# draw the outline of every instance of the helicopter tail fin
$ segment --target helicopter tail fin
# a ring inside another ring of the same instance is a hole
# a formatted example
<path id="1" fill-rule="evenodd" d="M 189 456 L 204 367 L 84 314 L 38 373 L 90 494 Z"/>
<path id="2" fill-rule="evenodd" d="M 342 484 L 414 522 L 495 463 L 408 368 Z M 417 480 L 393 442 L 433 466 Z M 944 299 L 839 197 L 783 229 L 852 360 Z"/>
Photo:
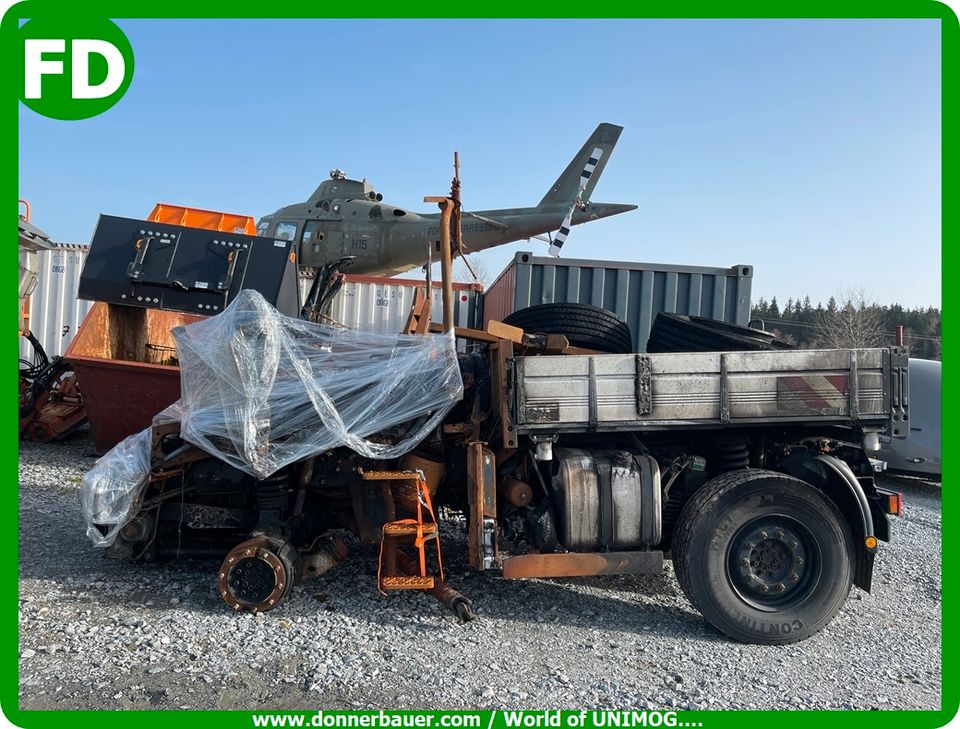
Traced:
<path id="1" fill-rule="evenodd" d="M 594 150 L 598 148 L 603 151 L 580 198 L 584 201 L 588 200 L 606 165 L 624 127 L 608 123 L 601 123 L 587 140 L 540 202 L 537 207 L 557 205 L 569 206 L 576 197 L 580 184 L 581 176 Z"/>

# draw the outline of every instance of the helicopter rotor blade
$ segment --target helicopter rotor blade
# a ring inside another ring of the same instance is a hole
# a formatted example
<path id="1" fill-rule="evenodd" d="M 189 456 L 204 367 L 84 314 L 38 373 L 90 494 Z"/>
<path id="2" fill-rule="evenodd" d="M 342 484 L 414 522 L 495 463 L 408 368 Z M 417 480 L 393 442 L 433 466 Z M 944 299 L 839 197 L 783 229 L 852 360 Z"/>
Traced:
<path id="1" fill-rule="evenodd" d="M 583 204 L 582 196 L 603 153 L 601 148 L 595 147 L 586 163 L 581 175 L 577 194 L 572 203 L 570 208 L 553 240 L 548 252 L 552 257 L 558 257 L 561 250 L 570 232 L 572 225 L 572 217 L 577 208 Z"/>
<path id="2" fill-rule="evenodd" d="M 562 247 L 569 235 L 572 224 L 572 215 L 576 205 L 574 205 L 563 221 L 548 250 L 549 256 L 558 257 Z"/>

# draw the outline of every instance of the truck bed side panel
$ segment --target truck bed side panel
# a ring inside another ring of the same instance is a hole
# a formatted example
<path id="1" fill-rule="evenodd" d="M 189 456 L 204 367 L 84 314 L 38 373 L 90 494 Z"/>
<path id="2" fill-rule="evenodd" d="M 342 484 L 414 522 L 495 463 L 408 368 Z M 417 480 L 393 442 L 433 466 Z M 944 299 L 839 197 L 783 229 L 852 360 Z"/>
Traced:
<path id="1" fill-rule="evenodd" d="M 892 428 L 891 384 L 898 372 L 891 373 L 892 349 L 868 349 L 860 350 L 816 350 L 753 352 L 518 357 L 514 361 L 514 424 L 518 432 L 600 430 L 654 429 L 681 425 L 704 426 L 789 422 L 860 423 Z M 898 415 L 898 429 L 906 426 L 905 413 Z"/>

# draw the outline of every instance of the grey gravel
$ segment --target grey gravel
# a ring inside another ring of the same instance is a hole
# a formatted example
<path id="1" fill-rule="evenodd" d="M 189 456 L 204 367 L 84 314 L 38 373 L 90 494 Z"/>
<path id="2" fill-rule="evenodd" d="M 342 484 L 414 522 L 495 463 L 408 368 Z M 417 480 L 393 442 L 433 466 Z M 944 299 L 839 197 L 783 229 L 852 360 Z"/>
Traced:
<path id="1" fill-rule="evenodd" d="M 215 564 L 200 561 L 144 566 L 106 560 L 86 539 L 79 509 L 79 478 L 94 462 L 92 444 L 82 434 L 62 444 L 20 444 L 20 704 L 24 709 L 281 708 L 460 708 L 899 709 L 939 709 L 941 697 L 941 535 L 940 484 L 898 480 L 894 487 L 905 492 L 906 516 L 893 522 L 893 542 L 881 545 L 871 596 L 855 589 L 840 615 L 822 633 L 791 647 L 764 647 L 733 643 L 707 624 L 680 593 L 669 567 L 663 575 L 515 582 L 472 572 L 466 566 L 463 540 L 453 536 L 443 542 L 450 582 L 472 599 L 481 620 L 464 625 L 427 595 L 405 593 L 380 596 L 375 589 L 375 552 L 360 550 L 333 572 L 296 588 L 284 606 L 266 615 L 232 614 L 213 589 Z"/>

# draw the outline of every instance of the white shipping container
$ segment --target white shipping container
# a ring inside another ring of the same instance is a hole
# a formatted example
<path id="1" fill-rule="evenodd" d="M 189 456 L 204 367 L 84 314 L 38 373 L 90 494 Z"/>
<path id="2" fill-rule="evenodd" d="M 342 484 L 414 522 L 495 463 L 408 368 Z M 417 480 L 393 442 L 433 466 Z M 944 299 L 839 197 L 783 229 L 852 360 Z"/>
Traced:
<path id="1" fill-rule="evenodd" d="M 425 287 L 425 281 L 346 275 L 344 283 L 332 302 L 329 316 L 336 322 L 353 329 L 378 333 L 396 334 L 400 332 L 406 322 L 413 305 L 416 289 Z M 454 326 L 476 328 L 480 326 L 482 318 L 481 301 L 483 288 L 476 284 L 454 283 Z M 442 324 L 442 293 L 440 281 L 434 281 L 432 296 L 432 321 Z M 309 277 L 301 277 L 301 300 L 305 300 L 312 281 Z"/>
<path id="2" fill-rule="evenodd" d="M 29 328 L 41 344 L 49 357 L 64 354 L 93 303 L 77 299 L 79 279 L 88 249 L 88 245 L 72 244 L 58 244 L 57 248 L 38 252 L 38 282 L 30 297 L 29 306 Z M 33 360 L 33 348 L 26 339 L 20 338 L 19 355 L 22 359 Z"/>
<path id="3" fill-rule="evenodd" d="M 50 357 L 64 354 L 93 302 L 77 299 L 78 285 L 88 246 L 75 244 L 59 244 L 57 249 L 39 252 L 39 280 L 30 298 L 30 328 Z M 425 285 L 424 281 L 357 276 L 346 276 L 346 281 L 332 303 L 330 315 L 333 320 L 354 329 L 382 333 L 399 333 L 406 321 L 413 303 L 416 289 Z M 454 283 L 455 316 L 455 326 L 480 327 L 482 319 L 482 287 L 476 284 Z M 433 286 L 432 321 L 442 322 L 442 294 L 439 280 Z M 33 359 L 32 348 L 26 339 L 20 338 L 20 358 Z M 302 301 L 308 293 L 312 279 L 301 276 L 300 283 Z"/>

